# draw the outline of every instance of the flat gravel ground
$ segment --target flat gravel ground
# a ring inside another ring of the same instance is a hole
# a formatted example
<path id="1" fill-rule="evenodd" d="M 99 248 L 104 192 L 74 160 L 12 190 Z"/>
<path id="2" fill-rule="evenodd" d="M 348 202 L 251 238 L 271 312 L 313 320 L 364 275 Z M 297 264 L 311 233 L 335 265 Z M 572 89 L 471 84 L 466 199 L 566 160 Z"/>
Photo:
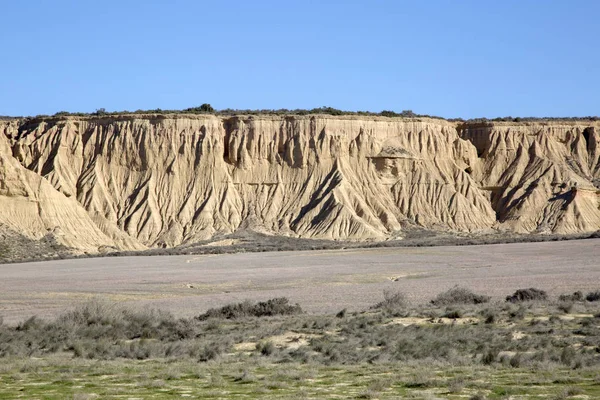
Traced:
<path id="1" fill-rule="evenodd" d="M 196 315 L 209 308 L 243 300 L 263 300 L 284 295 L 311 313 L 334 313 L 342 309 L 363 310 L 382 299 L 384 289 L 403 291 L 411 302 L 425 302 L 441 292 L 458 284 L 500 300 L 518 288 L 534 287 L 546 290 L 552 295 L 582 290 L 600 290 L 600 238 L 555 242 L 436 247 L 363 249 L 176 256 L 144 256 L 66 260 L 0 265 L 0 314 L 7 323 L 14 323 L 34 315 L 45 317 L 53 316 L 92 297 L 99 297 L 141 306 L 160 307 L 180 316 Z"/>

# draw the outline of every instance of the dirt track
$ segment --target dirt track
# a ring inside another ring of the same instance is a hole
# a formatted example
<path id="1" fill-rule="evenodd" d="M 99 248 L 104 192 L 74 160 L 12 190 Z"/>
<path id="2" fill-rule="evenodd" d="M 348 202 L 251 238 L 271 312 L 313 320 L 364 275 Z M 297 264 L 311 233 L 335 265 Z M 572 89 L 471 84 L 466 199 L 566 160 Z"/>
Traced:
<path id="1" fill-rule="evenodd" d="M 309 312 L 336 312 L 343 308 L 360 311 L 381 300 L 383 289 L 396 289 L 405 292 L 411 301 L 426 301 L 439 292 L 458 284 L 500 299 L 516 289 L 533 286 L 544 289 L 555 295 L 576 290 L 600 289 L 600 239 L 574 241 L 450 247 L 394 248 L 232 254 L 221 255 L 100 258 L 0 265 L 0 314 L 6 322 L 13 323 L 35 314 L 42 317 L 56 314 L 93 296 L 168 309 L 180 316 L 196 315 L 208 308 L 246 299 L 261 300 L 285 295 Z"/>

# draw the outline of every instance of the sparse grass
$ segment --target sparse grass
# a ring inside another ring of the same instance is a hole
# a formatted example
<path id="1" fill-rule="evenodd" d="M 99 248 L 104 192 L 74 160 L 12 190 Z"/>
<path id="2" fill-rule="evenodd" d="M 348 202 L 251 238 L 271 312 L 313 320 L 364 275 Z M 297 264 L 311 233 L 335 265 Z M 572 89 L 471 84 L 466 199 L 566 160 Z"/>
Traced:
<path id="1" fill-rule="evenodd" d="M 0 325 L 0 357 L 37 357 L 66 352 L 77 358 L 107 360 L 121 358 L 142 360 L 155 359 L 189 359 L 202 362 L 236 358 L 240 353 L 231 350 L 246 342 L 250 342 L 251 359 L 270 357 L 272 361 L 354 365 L 366 362 L 398 362 L 432 360 L 452 364 L 476 364 L 493 365 L 506 362 L 516 367 L 547 361 L 571 367 L 577 365 L 583 367 L 600 365 L 600 355 L 592 350 L 600 345 L 600 328 L 596 319 L 587 316 L 599 313 L 595 303 L 587 303 L 586 314 L 575 314 L 568 320 L 563 320 L 560 315 L 571 310 L 572 304 L 559 303 L 555 307 L 563 312 L 559 314 L 551 308 L 553 303 L 492 304 L 456 304 L 443 308 L 429 305 L 426 309 L 408 307 L 401 296 L 386 294 L 385 305 L 368 312 L 345 314 L 342 318 L 331 315 L 286 314 L 287 310 L 297 310 L 300 306 L 289 306 L 286 301 L 269 301 L 243 305 L 243 318 L 229 318 L 229 310 L 237 309 L 238 305 L 226 306 L 212 313 L 215 317 L 207 319 L 176 319 L 170 314 L 154 310 L 134 310 L 112 303 L 93 300 L 51 321 L 46 321 L 33 317 L 16 326 Z M 404 317 L 410 315 L 425 322 L 410 325 L 389 323 L 397 315 L 386 310 L 402 307 Z M 459 297 L 442 293 L 438 298 L 473 302 L 470 292 L 462 289 Z M 455 320 L 463 319 L 457 326 L 426 315 L 436 315 Z M 508 358 L 499 356 L 500 352 L 519 354 Z M 248 316 L 248 309 L 260 316 Z M 550 331 L 555 339 L 548 341 Z"/>
<path id="2" fill-rule="evenodd" d="M 177 319 L 169 314 L 155 310 L 134 310 L 96 299 L 51 321 L 32 318 L 17 326 L 0 325 L 0 398 L 9 398 L 17 392 L 31 398 L 88 398 L 114 398 L 123 387 L 128 396 L 146 398 L 170 398 L 185 395 L 207 398 L 316 398 L 332 397 L 357 398 L 423 398 L 425 393 L 438 398 L 499 399 L 509 395 L 531 398 L 567 398 L 574 395 L 572 388 L 581 388 L 579 394 L 594 398 L 600 396 L 597 378 L 600 371 L 600 321 L 588 316 L 600 313 L 600 303 L 589 302 L 577 305 L 586 313 L 558 314 L 561 303 L 544 302 L 504 303 L 452 303 L 449 307 L 430 304 L 411 307 L 403 301 L 396 303 L 393 293 L 386 297 L 395 308 L 397 303 L 406 315 L 400 318 L 387 312 L 384 307 L 361 312 L 345 312 L 343 316 L 299 314 L 233 318 L 219 316 L 208 319 Z M 425 312 L 459 318 L 464 314 L 470 317 L 450 323 L 424 316 Z M 410 319 L 410 324 L 398 323 Z"/>
<path id="3" fill-rule="evenodd" d="M 229 399 L 332 398 L 393 399 L 397 398 L 490 399 L 515 398 L 542 399 L 562 399 L 578 396 L 582 398 L 598 398 L 600 391 L 596 383 L 598 370 L 573 370 L 565 368 L 553 368 L 544 370 L 518 369 L 505 367 L 446 366 L 429 363 L 419 367 L 409 364 L 363 364 L 356 366 L 293 364 L 284 365 L 272 363 L 256 365 L 248 364 L 242 370 L 237 363 L 219 362 L 198 366 L 195 362 L 155 360 L 144 362 L 132 360 L 117 360 L 100 363 L 90 360 L 74 360 L 62 357 L 47 359 L 45 364 L 35 372 L 17 373 L 20 363 L 14 359 L 4 360 L 10 372 L 0 374 L 0 398 L 8 398 L 83 399 L 148 398 L 157 399 L 186 398 Z M 162 377 L 173 368 L 179 371 L 179 375 L 167 380 Z M 309 379 L 297 379 L 298 376 L 309 376 Z M 287 370 L 287 374 L 281 374 L 282 369 Z"/>

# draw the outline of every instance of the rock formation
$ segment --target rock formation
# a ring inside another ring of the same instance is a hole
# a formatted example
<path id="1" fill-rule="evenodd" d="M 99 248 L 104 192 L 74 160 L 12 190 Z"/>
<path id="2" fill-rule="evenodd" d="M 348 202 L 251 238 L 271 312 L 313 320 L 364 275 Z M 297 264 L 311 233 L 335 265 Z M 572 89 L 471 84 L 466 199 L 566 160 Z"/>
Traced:
<path id="1" fill-rule="evenodd" d="M 94 117 L 52 117 L 44 119 L 0 119 L 0 225 L 34 239 L 52 233 L 60 244 L 84 251 L 98 252 L 105 248 L 128 249 L 177 246 L 248 228 L 286 236 L 351 240 L 383 240 L 402 237 L 403 226 L 415 224 L 429 229 L 462 232 L 491 232 L 495 230 L 565 234 L 600 230 L 600 122 L 459 123 L 427 118 L 408 119 L 365 116 L 277 116 L 143 115 Z"/>

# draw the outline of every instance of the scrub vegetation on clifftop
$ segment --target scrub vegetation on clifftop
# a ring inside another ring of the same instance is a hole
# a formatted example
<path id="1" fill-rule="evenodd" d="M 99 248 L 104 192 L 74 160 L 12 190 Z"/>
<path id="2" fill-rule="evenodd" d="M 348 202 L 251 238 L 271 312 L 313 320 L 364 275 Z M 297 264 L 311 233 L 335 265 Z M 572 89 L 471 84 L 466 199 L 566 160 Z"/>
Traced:
<path id="1" fill-rule="evenodd" d="M 355 111 L 343 110 L 328 106 L 317 107 L 310 109 L 233 109 L 229 108 L 217 110 L 208 103 L 204 103 L 198 106 L 181 109 L 163 109 L 159 108 L 144 110 L 140 109 L 133 111 L 124 110 L 120 111 L 108 111 L 104 108 L 99 108 L 92 112 L 80 112 L 60 111 L 50 115 L 39 114 L 28 118 L 38 119 L 56 117 L 82 117 L 97 116 L 154 114 L 207 114 L 227 116 L 234 115 L 314 115 L 320 114 L 336 116 L 350 115 L 361 116 L 379 116 L 395 118 L 429 118 L 460 122 L 513 122 L 558 121 L 575 121 L 579 120 L 596 121 L 600 120 L 599 116 L 561 117 L 515 117 L 509 116 L 489 118 L 483 117 L 464 119 L 459 117 L 447 118 L 432 115 L 416 113 L 409 109 L 400 111 L 384 110 L 379 112 L 369 111 Z M 11 116 L 0 116 L 0 118 L 24 118 Z"/>

